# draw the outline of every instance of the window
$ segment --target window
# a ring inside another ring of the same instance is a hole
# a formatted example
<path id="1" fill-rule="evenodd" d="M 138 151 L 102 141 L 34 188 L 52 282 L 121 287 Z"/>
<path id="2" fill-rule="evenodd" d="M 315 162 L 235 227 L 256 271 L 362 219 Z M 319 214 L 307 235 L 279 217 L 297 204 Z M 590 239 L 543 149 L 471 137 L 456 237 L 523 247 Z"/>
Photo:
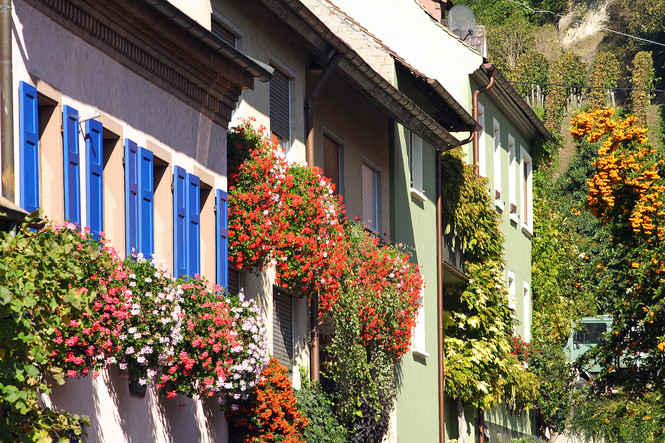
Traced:
<path id="1" fill-rule="evenodd" d="M 270 82 L 270 122 L 273 141 L 278 141 L 282 147 L 284 151 L 287 151 L 290 145 L 290 78 L 281 71 L 273 66 L 275 68 L 273 76 Z"/>
<path id="2" fill-rule="evenodd" d="M 419 200 L 424 201 L 423 173 L 422 146 L 423 142 L 421 138 L 412 132 L 408 130 L 409 158 L 410 180 L 410 186 L 412 195 L 416 196 Z"/>
<path id="3" fill-rule="evenodd" d="M 77 110 L 67 105 L 63 105 L 63 142 L 64 164 L 64 206 L 65 208 L 64 219 L 82 225 L 81 214 L 80 179 L 79 132 L 79 114 Z"/>
<path id="4" fill-rule="evenodd" d="M 417 356 L 425 358 L 429 356 L 425 349 L 425 284 L 424 281 L 421 287 L 420 296 L 417 300 L 420 304 L 417 315 L 416 322 L 413 333 L 412 352 Z"/>
<path id="5" fill-rule="evenodd" d="M 24 82 L 19 83 L 19 109 L 20 177 L 20 200 L 22 208 L 30 212 L 37 210 L 40 206 L 40 177 L 39 154 L 39 124 L 37 91 L 35 87 Z"/>
<path id="6" fill-rule="evenodd" d="M 216 238 L 217 242 L 216 247 L 216 273 L 217 285 L 225 287 L 230 293 L 228 251 L 228 193 L 220 189 L 216 189 L 216 196 L 215 213 L 216 217 Z"/>
<path id="7" fill-rule="evenodd" d="M 533 234 L 533 211 L 532 176 L 532 159 L 524 148 L 520 146 L 521 156 L 521 174 L 522 214 L 522 228 L 530 234 Z"/>
<path id="8" fill-rule="evenodd" d="M 486 163 L 487 163 L 486 155 L 485 132 L 484 128 L 485 126 L 485 121 L 484 108 L 479 102 L 478 107 L 478 122 L 481 126 L 481 129 L 478 131 L 479 157 L 477 160 L 479 169 L 479 175 L 483 177 L 487 177 Z"/>
<path id="9" fill-rule="evenodd" d="M 380 178 L 379 172 L 364 163 L 362 165 L 362 220 L 367 229 L 377 233 L 380 231 L 380 213 L 379 200 Z"/>
<path id="10" fill-rule="evenodd" d="M 55 90 L 42 82 L 38 82 L 37 92 L 38 96 L 39 144 L 39 203 L 45 214 L 53 219 L 64 220 L 64 192 L 62 134 L 62 110 L 60 104 L 62 100 L 61 92 Z"/>
<path id="11" fill-rule="evenodd" d="M 96 120 L 87 120 L 85 123 L 85 130 L 84 134 L 86 147 L 86 222 L 93 236 L 97 237 L 99 233 L 104 231 L 104 186 L 103 181 L 104 155 L 103 127 L 102 123 Z"/>
<path id="12" fill-rule="evenodd" d="M 522 322 L 524 330 L 522 335 L 522 339 L 526 342 L 530 342 L 531 336 L 531 298 L 530 287 L 528 283 L 524 282 L 523 285 L 523 317 Z"/>
<path id="13" fill-rule="evenodd" d="M 516 313 L 516 298 L 515 281 L 515 277 L 514 272 L 508 271 L 508 303 L 511 310 L 511 314 L 514 320 L 515 319 Z"/>
<path id="14" fill-rule="evenodd" d="M 220 20 L 215 17 L 211 17 L 211 33 L 220 38 L 220 39 L 234 48 L 238 49 L 238 40 L 237 35 L 226 27 Z"/>
<path id="15" fill-rule="evenodd" d="M 176 277 L 187 275 L 200 274 L 201 265 L 200 260 L 201 236 L 200 216 L 201 204 L 200 179 L 195 175 L 187 172 L 181 167 L 175 165 L 174 170 L 174 273 Z"/>
<path id="16" fill-rule="evenodd" d="M 517 223 L 518 219 L 517 210 L 517 167 L 516 152 L 515 139 L 509 134 L 508 138 L 509 156 L 509 172 L 508 170 L 509 178 L 509 216 L 511 221 Z"/>
<path id="17" fill-rule="evenodd" d="M 324 176 L 329 178 L 335 186 L 334 194 L 343 194 L 342 189 L 343 180 L 342 175 L 343 155 L 342 146 L 330 137 L 325 135 L 324 134 L 323 139 L 324 154 L 323 159 L 323 170 Z"/>
<path id="18" fill-rule="evenodd" d="M 493 167 L 494 179 L 493 177 L 495 193 L 494 197 L 495 199 L 495 205 L 501 210 L 503 210 L 503 205 L 501 191 L 502 193 L 501 182 L 501 172 L 502 172 L 501 155 L 500 125 L 496 119 L 493 119 Z"/>
<path id="19" fill-rule="evenodd" d="M 154 171 L 153 153 L 149 150 L 139 146 L 133 141 L 125 138 L 125 203 L 126 255 L 131 254 L 132 250 L 143 254 L 147 257 L 151 257 L 154 252 Z"/>
<path id="20" fill-rule="evenodd" d="M 272 354 L 279 360 L 281 364 L 289 368 L 291 364 L 294 352 L 293 327 L 293 298 L 288 294 L 275 287 L 273 290 L 273 333 Z"/>

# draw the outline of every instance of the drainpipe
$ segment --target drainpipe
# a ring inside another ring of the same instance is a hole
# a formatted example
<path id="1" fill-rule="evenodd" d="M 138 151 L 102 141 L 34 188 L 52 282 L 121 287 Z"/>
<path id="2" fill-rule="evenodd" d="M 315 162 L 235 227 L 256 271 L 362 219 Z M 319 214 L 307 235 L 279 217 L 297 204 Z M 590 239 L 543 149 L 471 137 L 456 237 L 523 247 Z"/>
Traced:
<path id="1" fill-rule="evenodd" d="M 473 95 L 473 117 L 477 122 L 478 116 L 478 98 L 480 94 L 492 88 L 494 84 L 494 77 L 496 73 L 496 67 L 491 63 L 486 63 L 481 66 L 490 72 L 489 82 L 484 86 L 477 89 Z M 479 173 L 479 142 L 478 131 L 475 131 L 473 135 L 473 153 L 474 169 L 477 175 Z M 485 443 L 485 438 L 484 410 L 478 407 L 478 443 Z"/>
<path id="2" fill-rule="evenodd" d="M 444 367 L 445 361 L 444 354 L 445 346 L 444 348 L 443 309 L 443 241 L 442 237 L 443 233 L 442 224 L 442 168 L 440 155 L 437 155 L 436 174 L 436 223 L 437 245 L 437 322 L 438 344 L 438 381 L 439 421 L 439 442 L 445 442 L 445 401 L 444 390 L 445 386 Z M 437 150 L 437 154 L 443 154 L 443 152 Z"/>
<path id="3" fill-rule="evenodd" d="M 0 113 L 1 143 L 2 175 L 2 195 L 13 203 L 15 199 L 15 186 L 13 132 L 13 91 L 12 58 L 12 0 L 3 0 L 0 4 L 0 73 L 1 77 L 0 84 L 1 93 Z"/>
<path id="4" fill-rule="evenodd" d="M 494 78 L 496 71 L 495 66 L 491 63 L 486 63 L 481 66 L 490 71 L 490 76 L 488 84 L 484 86 L 479 88 L 474 92 L 473 97 L 473 116 L 474 120 L 478 121 L 478 96 L 482 93 L 490 89 L 494 84 Z M 473 156 L 474 168 L 477 174 L 479 174 L 479 166 L 478 162 L 479 156 L 479 144 L 478 131 L 475 131 L 473 139 Z"/>
<path id="5" fill-rule="evenodd" d="M 332 73 L 339 63 L 342 57 L 342 53 L 336 52 L 330 59 L 322 72 L 316 80 L 306 97 L 304 106 L 305 110 L 306 152 L 307 165 L 311 167 L 315 166 L 314 157 L 314 114 L 313 101 L 318 95 Z"/>
<path id="6" fill-rule="evenodd" d="M 337 66 L 342 57 L 342 53 L 336 51 L 328 62 L 320 76 L 316 80 L 306 97 L 304 105 L 305 111 L 306 158 L 308 167 L 312 167 L 315 165 L 314 148 L 314 115 L 313 102 L 334 70 Z M 310 354 L 310 376 L 311 380 L 320 381 L 320 350 L 319 331 L 320 327 L 319 316 L 319 297 L 317 292 L 310 300 L 311 347 Z"/>

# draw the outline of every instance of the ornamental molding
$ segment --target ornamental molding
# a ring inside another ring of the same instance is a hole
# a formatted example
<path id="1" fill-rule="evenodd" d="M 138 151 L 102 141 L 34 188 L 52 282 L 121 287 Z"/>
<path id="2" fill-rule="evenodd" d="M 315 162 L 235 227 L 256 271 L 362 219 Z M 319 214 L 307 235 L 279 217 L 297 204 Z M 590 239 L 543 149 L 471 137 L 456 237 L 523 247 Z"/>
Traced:
<path id="1" fill-rule="evenodd" d="M 152 7 L 142 2 L 130 2 L 122 0 L 110 2 L 71 0 L 25 0 L 32 6 L 57 23 L 139 75 L 211 118 L 226 129 L 242 89 L 253 87 L 253 76 L 178 26 Z"/>

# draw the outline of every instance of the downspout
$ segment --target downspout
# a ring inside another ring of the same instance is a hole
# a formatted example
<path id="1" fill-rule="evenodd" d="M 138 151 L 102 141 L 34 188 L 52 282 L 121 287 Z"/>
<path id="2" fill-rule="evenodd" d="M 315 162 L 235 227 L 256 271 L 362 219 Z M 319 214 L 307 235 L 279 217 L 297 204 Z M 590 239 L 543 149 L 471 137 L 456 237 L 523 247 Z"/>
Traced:
<path id="1" fill-rule="evenodd" d="M 342 57 L 342 53 L 335 52 L 314 84 L 306 96 L 304 105 L 305 115 L 306 155 L 307 165 L 312 168 L 315 164 L 314 147 L 314 115 L 313 102 L 334 70 L 337 66 Z M 320 327 L 319 316 L 319 298 L 318 293 L 313 295 L 310 301 L 311 348 L 310 351 L 310 376 L 311 380 L 320 381 L 320 348 L 319 331 Z"/>
<path id="2" fill-rule="evenodd" d="M 441 156 L 437 155 L 436 174 L 436 214 L 437 254 L 437 322 L 438 344 L 438 386 L 439 416 L 439 442 L 445 442 L 445 400 L 444 391 L 445 385 L 444 366 L 445 362 L 444 353 L 444 332 L 443 325 L 444 321 L 443 310 L 443 241 L 442 237 L 443 233 L 442 224 L 442 173 Z M 438 154 L 443 154 L 443 152 L 436 150 Z"/>
<path id="3" fill-rule="evenodd" d="M 317 79 L 305 98 L 304 108 L 305 112 L 306 153 L 307 166 L 312 167 L 315 165 L 314 158 L 314 111 L 313 104 L 314 100 L 318 95 L 326 82 L 339 63 L 342 57 L 342 53 L 338 52 L 335 52 L 326 65 L 324 69 Z"/>
<path id="4" fill-rule="evenodd" d="M 12 45 L 12 0 L 2 0 L 0 7 L 0 66 L 1 112 L 0 118 L 1 138 L 1 143 L 2 175 L 2 187 L 1 194 L 11 202 L 15 202 L 15 171 L 13 133 L 13 88 Z"/>
<path id="5" fill-rule="evenodd" d="M 492 88 L 494 84 L 494 78 L 496 71 L 495 66 L 491 63 L 486 63 L 481 66 L 490 71 L 490 76 L 489 81 L 486 86 L 481 87 L 474 91 L 473 98 L 473 116 L 474 120 L 478 121 L 478 98 L 480 94 Z M 479 174 L 479 145 L 478 130 L 476 130 L 474 134 L 473 141 L 473 160 L 474 168 L 477 174 Z"/>
<path id="6" fill-rule="evenodd" d="M 473 95 L 473 117 L 477 122 L 478 116 L 478 98 L 480 94 L 492 88 L 494 84 L 494 77 L 496 73 L 496 67 L 491 63 L 486 63 L 481 66 L 490 72 L 489 82 L 484 86 L 477 89 Z M 474 169 L 477 175 L 479 175 L 479 143 L 478 130 L 474 131 L 473 144 L 473 153 Z M 478 407 L 478 443 L 485 443 L 485 438 L 484 410 Z"/>

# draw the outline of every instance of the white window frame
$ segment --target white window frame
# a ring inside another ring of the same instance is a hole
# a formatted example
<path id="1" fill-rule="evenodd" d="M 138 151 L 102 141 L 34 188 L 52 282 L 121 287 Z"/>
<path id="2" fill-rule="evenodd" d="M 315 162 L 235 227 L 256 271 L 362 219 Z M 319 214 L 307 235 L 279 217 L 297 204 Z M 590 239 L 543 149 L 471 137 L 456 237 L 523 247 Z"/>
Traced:
<path id="1" fill-rule="evenodd" d="M 513 271 L 508 271 L 507 274 L 508 303 L 508 304 L 511 309 L 512 313 L 511 314 L 515 321 L 517 312 L 516 299 L 515 276 Z"/>
<path id="2" fill-rule="evenodd" d="M 531 290 L 530 286 L 527 282 L 523 282 L 523 317 L 522 321 L 523 329 L 522 340 L 526 342 L 530 342 L 531 340 L 532 311 L 531 306 L 532 301 L 531 298 Z"/>
<path id="3" fill-rule="evenodd" d="M 533 236 L 533 167 L 532 158 L 524 148 L 525 147 L 520 146 L 521 161 L 520 164 L 520 181 L 521 187 L 520 191 L 522 203 L 522 230 Z"/>
<path id="4" fill-rule="evenodd" d="M 502 169 L 501 156 L 501 152 L 502 148 L 501 143 L 501 134 L 499 122 L 493 117 L 493 167 L 494 197 L 493 195 L 496 207 L 503 211 L 504 207 L 502 199 L 502 190 L 501 183 L 502 179 L 501 174 Z"/>
<path id="5" fill-rule="evenodd" d="M 345 194 L 344 177 L 345 179 L 344 168 L 344 139 L 324 125 L 323 126 L 323 135 L 321 143 L 323 144 L 324 137 L 329 139 L 338 145 L 338 182 L 339 180 L 337 191 L 338 195 L 344 196 Z M 325 159 L 325 152 L 324 154 L 323 154 Z"/>
<path id="6" fill-rule="evenodd" d="M 376 200 L 374 209 L 375 213 L 375 226 L 368 226 L 365 217 L 365 203 L 364 198 L 362 198 L 361 205 L 362 217 L 362 221 L 370 231 L 380 234 L 381 230 L 381 170 L 371 162 L 363 159 L 361 168 L 368 168 L 376 174 L 376 184 L 374 190 Z M 361 197 L 364 193 L 364 187 L 361 190 Z M 361 170 L 361 184 L 362 182 L 362 169 Z"/>
<path id="7" fill-rule="evenodd" d="M 517 186 L 517 168 L 516 147 L 515 138 L 510 134 L 508 134 L 509 162 L 509 168 L 508 172 L 509 178 L 509 217 L 511 221 L 518 223 L 518 219 Z"/>
<path id="8" fill-rule="evenodd" d="M 423 157 L 422 153 L 423 149 L 423 139 L 416 134 L 409 130 L 408 130 L 408 139 L 407 137 L 409 151 L 410 187 L 410 194 L 420 201 L 425 201 L 426 199 L 424 190 L 423 171 Z"/>
<path id="9" fill-rule="evenodd" d="M 418 300 L 421 304 L 417 313 L 416 324 L 413 331 L 412 344 L 412 353 L 416 356 L 423 358 L 427 358 L 430 354 L 426 352 L 425 329 L 425 282 L 423 281 Z"/>
<path id="10" fill-rule="evenodd" d="M 479 103 L 478 106 L 478 122 L 481 126 L 478 132 L 478 143 L 479 147 L 478 152 L 479 158 L 477 158 L 479 175 L 483 177 L 487 177 L 487 162 L 486 155 L 485 128 L 485 123 L 484 119 L 485 115 L 484 107 Z"/>

